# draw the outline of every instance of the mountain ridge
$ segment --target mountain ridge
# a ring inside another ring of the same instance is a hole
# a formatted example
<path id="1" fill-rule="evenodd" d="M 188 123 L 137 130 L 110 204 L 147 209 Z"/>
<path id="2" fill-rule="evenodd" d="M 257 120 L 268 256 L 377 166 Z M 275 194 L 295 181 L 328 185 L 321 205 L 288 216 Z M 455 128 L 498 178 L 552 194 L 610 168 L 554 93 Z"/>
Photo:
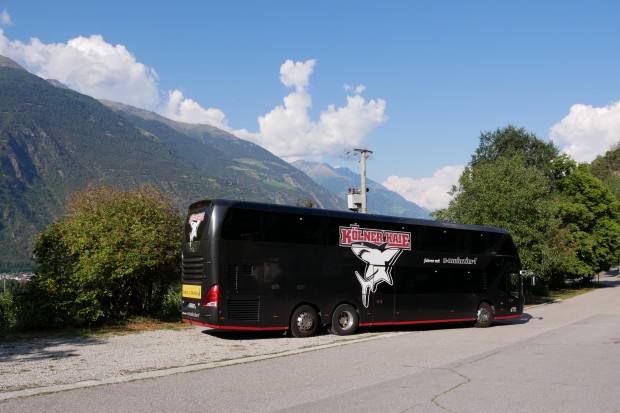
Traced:
<path id="1" fill-rule="evenodd" d="M 379 183 L 367 178 L 366 185 L 369 190 L 367 197 L 368 201 L 368 212 L 376 214 L 402 216 L 426 219 L 430 219 L 430 211 L 406 199 L 397 193 L 388 189 Z M 293 161 L 293 165 L 304 172 L 322 186 L 326 188 L 337 196 L 346 196 L 350 188 L 358 188 L 358 185 L 361 181 L 361 175 L 358 174 L 345 167 L 333 167 L 326 163 L 303 161 Z"/>

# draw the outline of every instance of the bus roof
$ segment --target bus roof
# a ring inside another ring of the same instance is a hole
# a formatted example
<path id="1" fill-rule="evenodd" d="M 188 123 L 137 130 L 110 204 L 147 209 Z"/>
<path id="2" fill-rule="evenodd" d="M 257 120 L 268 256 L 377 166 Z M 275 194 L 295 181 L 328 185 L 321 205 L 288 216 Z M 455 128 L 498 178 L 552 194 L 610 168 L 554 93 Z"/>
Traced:
<path id="1" fill-rule="evenodd" d="M 492 232 L 508 234 L 508 231 L 498 227 L 482 225 L 465 224 L 417 218 L 372 214 L 365 214 L 349 211 L 344 211 L 297 206 L 274 204 L 251 201 L 247 201 L 223 199 L 213 198 L 215 199 L 205 199 L 194 202 L 189 206 L 189 210 L 207 206 L 235 207 L 293 213 L 298 213 L 327 216 L 337 218 L 363 219 L 373 221 L 397 223 L 426 226 L 447 228 L 468 230 L 484 232 Z"/>

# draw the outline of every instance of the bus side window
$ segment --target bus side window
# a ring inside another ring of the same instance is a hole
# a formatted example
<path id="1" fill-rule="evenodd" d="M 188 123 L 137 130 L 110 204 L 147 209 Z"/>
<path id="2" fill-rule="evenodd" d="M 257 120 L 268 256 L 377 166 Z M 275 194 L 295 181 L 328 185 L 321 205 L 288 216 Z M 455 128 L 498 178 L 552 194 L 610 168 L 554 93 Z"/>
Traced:
<path id="1" fill-rule="evenodd" d="M 265 233 L 264 241 L 269 242 L 294 243 L 305 244 L 321 244 L 325 242 L 328 218 L 324 216 L 307 215 L 303 215 L 278 212 L 273 212 L 269 224 Z"/>
<path id="2" fill-rule="evenodd" d="M 232 240 L 261 241 L 264 228 L 268 215 L 268 211 L 255 210 L 236 208 L 230 208 L 227 213 L 222 226 L 221 235 L 223 239 Z"/>

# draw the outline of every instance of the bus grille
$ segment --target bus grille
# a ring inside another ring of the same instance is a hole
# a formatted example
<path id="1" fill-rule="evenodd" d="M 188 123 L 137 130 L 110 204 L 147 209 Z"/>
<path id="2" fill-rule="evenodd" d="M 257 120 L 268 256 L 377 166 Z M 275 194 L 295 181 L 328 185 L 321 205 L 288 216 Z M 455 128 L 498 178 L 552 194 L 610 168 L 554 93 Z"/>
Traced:
<path id="1" fill-rule="evenodd" d="M 184 279 L 198 279 L 202 278 L 203 273 L 204 261 L 204 257 L 183 257 L 182 264 L 182 273 Z"/>
<path id="2" fill-rule="evenodd" d="M 228 269 L 228 287 L 229 291 L 236 291 L 238 287 L 238 267 L 235 265 L 230 265 Z"/>
<path id="3" fill-rule="evenodd" d="M 239 286 L 239 269 L 238 265 L 230 265 L 228 268 L 228 291 L 237 291 Z M 245 277 L 254 277 L 255 267 L 251 264 L 243 264 L 241 267 L 241 275 Z"/>
<path id="4" fill-rule="evenodd" d="M 259 300 L 232 300 L 228 302 L 228 320 L 254 321 L 259 321 Z"/>

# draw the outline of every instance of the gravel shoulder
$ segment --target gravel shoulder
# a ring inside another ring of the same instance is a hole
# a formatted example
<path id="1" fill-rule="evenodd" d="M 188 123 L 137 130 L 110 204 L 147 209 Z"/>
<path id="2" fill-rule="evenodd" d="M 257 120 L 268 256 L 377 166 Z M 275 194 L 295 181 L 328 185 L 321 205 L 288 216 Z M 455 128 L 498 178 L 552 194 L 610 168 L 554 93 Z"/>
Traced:
<path id="1" fill-rule="evenodd" d="M 316 350 L 328 347 L 375 339 L 386 335 L 386 333 L 368 332 L 348 337 L 323 334 L 299 340 L 279 333 L 266 333 L 221 332 L 201 327 L 147 331 L 122 335 L 110 335 L 66 338 L 60 337 L 18 341 L 0 341 L 0 400 L 83 387 L 115 383 L 205 369 Z M 387 333 L 390 337 L 399 333 Z"/>

